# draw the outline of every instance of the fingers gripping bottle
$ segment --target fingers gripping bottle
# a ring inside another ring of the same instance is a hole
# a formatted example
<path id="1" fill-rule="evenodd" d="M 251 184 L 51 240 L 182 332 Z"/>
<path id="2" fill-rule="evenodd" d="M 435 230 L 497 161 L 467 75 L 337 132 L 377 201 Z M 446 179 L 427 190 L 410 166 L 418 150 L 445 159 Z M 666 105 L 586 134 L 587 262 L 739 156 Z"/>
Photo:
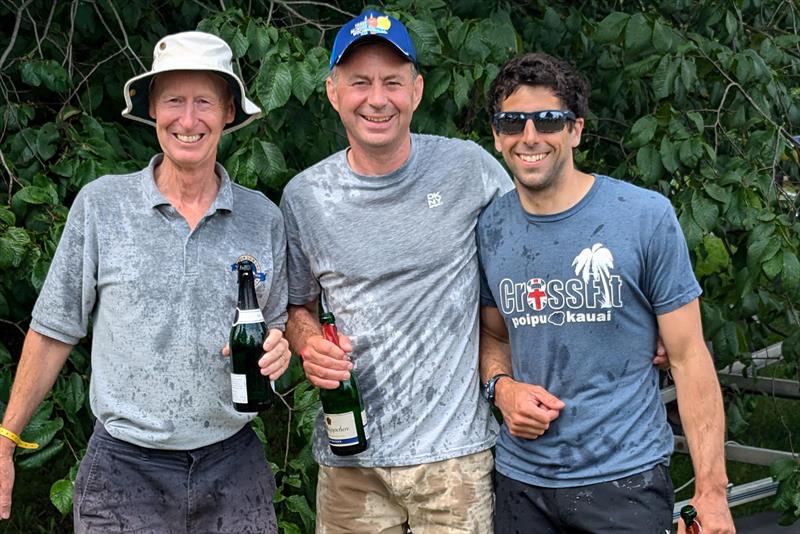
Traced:
<path id="1" fill-rule="evenodd" d="M 230 333 L 229 344 L 231 355 L 231 387 L 234 410 L 241 412 L 257 412 L 271 407 L 273 393 L 270 386 L 269 377 L 261 374 L 258 362 L 263 353 L 263 344 L 267 330 L 265 322 L 257 301 L 255 290 L 255 265 L 246 259 L 236 263 L 238 275 L 238 300 L 235 319 Z"/>
<path id="2" fill-rule="evenodd" d="M 321 400 L 327 433 L 331 450 L 334 454 L 343 456 L 356 454 L 368 449 L 368 436 L 366 430 L 366 416 L 361 395 L 359 391 L 355 372 L 351 370 L 349 379 L 341 382 L 337 389 L 320 389 L 319 395 Z M 338 335 L 333 314 L 328 312 L 321 315 L 319 320 L 322 324 L 323 338 L 339 346 Z"/>
<path id="3" fill-rule="evenodd" d="M 685 524 L 687 534 L 698 534 L 702 532 L 702 528 L 698 519 L 697 518 L 697 511 L 693 505 L 684 505 L 680 511 L 680 515 Z"/>

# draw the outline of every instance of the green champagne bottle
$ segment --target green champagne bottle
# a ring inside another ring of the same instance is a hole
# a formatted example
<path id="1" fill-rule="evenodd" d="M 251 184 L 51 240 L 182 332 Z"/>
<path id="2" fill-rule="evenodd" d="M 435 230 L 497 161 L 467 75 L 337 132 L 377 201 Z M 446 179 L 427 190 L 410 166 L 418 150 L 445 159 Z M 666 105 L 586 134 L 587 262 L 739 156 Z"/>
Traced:
<path id="1" fill-rule="evenodd" d="M 698 519 L 697 518 L 697 511 L 694 506 L 689 504 L 682 507 L 680 511 L 680 515 L 686 527 L 686 534 L 698 534 L 702 532 L 702 528 Z"/>
<path id="2" fill-rule="evenodd" d="M 351 370 L 349 379 L 341 382 L 337 389 L 320 389 L 319 395 L 321 400 L 327 433 L 331 450 L 334 454 L 342 456 L 357 454 L 367 449 L 368 445 L 368 435 L 366 429 L 366 415 L 358 386 L 355 372 Z M 320 320 L 322 324 L 323 337 L 338 346 L 339 342 L 334 315 L 328 312 L 321 315 Z"/>
<path id="3" fill-rule="evenodd" d="M 231 387 L 234 410 L 241 412 L 257 412 L 271 407 L 273 394 L 270 385 L 269 377 L 261 374 L 258 362 L 263 353 L 263 343 L 267 330 L 256 296 L 254 281 L 256 274 L 254 264 L 247 260 L 240 260 L 236 266 L 238 273 L 238 300 L 235 319 L 229 336 L 229 346 L 231 353 Z"/>

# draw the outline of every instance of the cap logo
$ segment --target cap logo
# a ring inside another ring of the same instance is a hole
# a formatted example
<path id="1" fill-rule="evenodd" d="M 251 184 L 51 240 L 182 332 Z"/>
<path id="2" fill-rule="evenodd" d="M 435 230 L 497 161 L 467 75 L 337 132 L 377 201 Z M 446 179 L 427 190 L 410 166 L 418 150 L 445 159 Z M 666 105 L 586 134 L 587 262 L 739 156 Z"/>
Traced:
<path id="1" fill-rule="evenodd" d="M 378 16 L 380 17 L 369 16 L 354 25 L 350 32 L 352 36 L 357 37 L 368 35 L 383 34 L 387 34 L 391 26 L 391 20 L 386 16 Z"/>

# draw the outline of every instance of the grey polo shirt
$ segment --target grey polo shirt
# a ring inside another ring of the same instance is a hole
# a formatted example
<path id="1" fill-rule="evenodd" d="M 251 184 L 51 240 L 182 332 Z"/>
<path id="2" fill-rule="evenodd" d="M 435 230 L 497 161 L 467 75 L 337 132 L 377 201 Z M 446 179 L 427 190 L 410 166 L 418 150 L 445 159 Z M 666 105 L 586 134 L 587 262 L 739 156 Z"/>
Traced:
<path id="1" fill-rule="evenodd" d="M 254 416 L 233 411 L 230 388 L 229 363 L 221 354 L 234 317 L 237 297 L 237 277 L 230 267 L 242 256 L 250 258 L 266 276 L 255 288 L 267 326 L 282 329 L 286 319 L 287 286 L 285 264 L 285 234 L 281 211 L 262 194 L 232 183 L 222 165 L 215 166 L 221 182 L 217 197 L 194 231 L 157 189 L 152 171 L 164 156 L 157 155 L 144 170 L 132 174 L 103 176 L 84 187 L 75 199 L 43 288 L 32 313 L 31 328 L 39 333 L 72 345 L 79 341 L 92 325 L 92 373 L 89 393 L 92 410 L 110 434 L 125 441 L 151 448 L 185 450 L 217 442 L 234 434 Z"/>

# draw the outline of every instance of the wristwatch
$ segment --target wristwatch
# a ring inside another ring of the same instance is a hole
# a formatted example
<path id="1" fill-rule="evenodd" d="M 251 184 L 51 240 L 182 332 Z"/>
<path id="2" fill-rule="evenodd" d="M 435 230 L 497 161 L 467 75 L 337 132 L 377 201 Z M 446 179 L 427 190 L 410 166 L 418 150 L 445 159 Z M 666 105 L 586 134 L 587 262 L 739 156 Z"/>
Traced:
<path id="1" fill-rule="evenodd" d="M 495 389 L 497 381 L 504 377 L 514 378 L 510 375 L 505 373 L 498 373 L 489 378 L 488 381 L 484 384 L 483 388 L 484 398 L 492 404 L 494 404 L 495 394 Z"/>

